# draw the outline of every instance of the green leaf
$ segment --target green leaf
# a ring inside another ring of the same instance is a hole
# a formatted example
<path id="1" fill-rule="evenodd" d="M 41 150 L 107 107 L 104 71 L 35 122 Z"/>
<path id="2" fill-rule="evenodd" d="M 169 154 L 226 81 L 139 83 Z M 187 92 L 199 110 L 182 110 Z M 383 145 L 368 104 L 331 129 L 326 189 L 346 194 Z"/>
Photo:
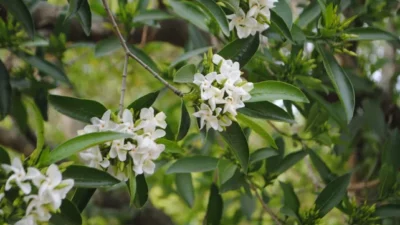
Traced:
<path id="1" fill-rule="evenodd" d="M 222 217 L 223 211 L 223 201 L 222 197 L 219 193 L 218 187 L 214 184 L 212 184 L 210 190 L 210 194 L 208 203 L 206 216 L 205 221 L 207 225 L 219 225 Z"/>
<path id="2" fill-rule="evenodd" d="M 233 164 L 231 161 L 224 159 L 220 159 L 217 166 L 218 170 L 219 184 L 220 186 L 226 182 L 234 176 L 235 172 L 237 169 L 237 165 Z"/>
<path id="3" fill-rule="evenodd" d="M 12 89 L 11 91 L 10 79 L 9 74 L 5 66 L 1 60 L 0 61 L 0 121 L 2 120 L 10 113 L 11 109 Z"/>
<path id="4" fill-rule="evenodd" d="M 351 83 L 345 72 L 338 63 L 334 57 L 332 53 L 326 51 L 320 44 L 316 44 L 316 48 L 320 54 L 322 58 L 326 71 L 339 97 L 345 112 L 346 118 L 348 124 L 350 122 L 353 116 L 355 104 L 355 94 Z"/>
<path id="5" fill-rule="evenodd" d="M 91 123 L 91 118 L 96 117 L 101 118 L 103 114 L 107 111 L 107 108 L 100 103 L 92 100 L 74 98 L 72 97 L 53 95 L 49 95 L 48 99 L 51 105 L 59 112 L 74 119 L 87 123 Z"/>
<path id="6" fill-rule="evenodd" d="M 75 205 L 69 200 L 65 198 L 62 202 L 60 209 L 60 212 L 58 213 L 53 214 L 50 220 L 50 223 L 56 225 L 62 224 L 65 225 L 81 225 L 82 223 L 82 219 L 79 211 Z"/>
<path id="7" fill-rule="evenodd" d="M 171 0 L 169 2 L 174 12 L 180 17 L 186 20 L 192 24 L 205 31 L 209 31 L 206 23 L 207 19 L 207 17 L 202 10 L 194 4 L 188 1 L 181 1 Z"/>
<path id="8" fill-rule="evenodd" d="M 144 174 L 141 174 L 136 176 L 136 188 L 135 205 L 138 209 L 139 208 L 143 207 L 146 203 L 148 199 L 148 187 Z"/>
<path id="9" fill-rule="evenodd" d="M 349 173 L 335 179 L 326 186 L 318 196 L 315 202 L 315 210 L 318 210 L 319 214 L 321 218 L 324 216 L 337 205 L 338 205 L 347 194 L 347 188 L 350 182 L 351 174 Z"/>
<path id="10" fill-rule="evenodd" d="M 178 133 L 177 138 L 176 140 L 178 141 L 184 138 L 187 134 L 190 128 L 191 120 L 190 121 L 190 116 L 185 105 L 184 101 L 182 99 L 181 106 L 181 118 Z"/>
<path id="11" fill-rule="evenodd" d="M 32 153 L 30 157 L 30 164 L 35 165 L 43 149 L 45 141 L 44 136 L 44 121 L 42 115 L 40 111 L 34 103 L 34 102 L 29 99 L 25 99 L 25 104 L 29 106 L 32 109 L 34 122 L 36 126 L 36 137 L 37 135 L 36 147 L 34 151 Z"/>
<path id="12" fill-rule="evenodd" d="M 214 170 L 217 166 L 218 160 L 215 158 L 207 156 L 203 156 L 199 155 L 197 156 L 192 156 L 178 159 L 178 160 L 169 167 L 166 173 L 168 174 L 175 173 L 183 173 L 200 172 L 204 172 Z"/>
<path id="13" fill-rule="evenodd" d="M 40 164 L 44 166 L 49 165 L 73 155 L 78 152 L 99 144 L 110 141 L 118 139 L 129 138 L 130 136 L 129 134 L 113 132 L 99 132 L 95 133 L 91 133 L 78 136 L 69 140 L 58 146 L 49 153 L 49 155 L 41 159 Z"/>
<path id="14" fill-rule="evenodd" d="M 301 90 L 294 86 L 290 84 L 278 81 L 262 81 L 264 82 L 254 83 L 254 88 L 250 91 L 251 99 L 246 102 L 274 101 L 277 100 L 288 100 L 296 102 L 300 102 L 309 103 L 309 101 L 305 95 Z"/>
<path id="15" fill-rule="evenodd" d="M 306 132 L 310 131 L 312 132 L 315 130 L 312 128 L 316 128 L 318 131 L 318 128 L 326 122 L 329 118 L 329 113 L 318 103 L 314 103 L 310 109 L 308 114 L 307 116 L 307 120 L 306 125 L 304 131 Z"/>
<path id="16" fill-rule="evenodd" d="M 229 191 L 236 190 L 242 187 L 247 185 L 245 175 L 238 170 L 240 169 L 237 169 L 232 177 L 221 185 L 220 190 L 221 193 L 227 192 Z"/>
<path id="17" fill-rule="evenodd" d="M 90 6 L 87 0 L 83 0 L 83 1 L 78 11 L 77 10 L 77 15 L 76 15 L 86 35 L 89 36 L 91 32 L 92 20 L 92 16 Z"/>
<path id="18" fill-rule="evenodd" d="M 33 55 L 32 55 L 21 51 L 16 53 L 18 56 L 31 65 L 56 80 L 62 82 L 69 84 L 70 84 L 70 82 L 68 78 L 62 69 L 55 65 L 37 56 Z"/>
<path id="19" fill-rule="evenodd" d="M 241 114 L 237 114 L 236 118 L 241 124 L 245 124 L 246 125 L 255 132 L 267 141 L 268 144 L 274 148 L 277 148 L 276 144 L 274 140 L 270 134 L 262 127 L 257 123 L 252 120 Z"/>
<path id="20" fill-rule="evenodd" d="M 189 64 L 180 68 L 176 73 L 174 77 L 173 81 L 177 83 L 192 83 L 194 80 L 194 76 L 197 70 L 195 65 L 191 64 Z"/>
<path id="21" fill-rule="evenodd" d="M 259 35 L 255 35 L 242 39 L 237 39 L 225 46 L 218 54 L 224 58 L 228 60 L 229 59 L 233 60 L 231 61 L 239 62 L 240 66 L 240 67 L 244 67 L 256 53 L 258 49 L 260 41 L 259 40 Z"/>
<path id="22" fill-rule="evenodd" d="M 77 188 L 73 196 L 71 201 L 72 201 L 80 212 L 83 212 L 96 190 L 95 188 Z"/>
<path id="23" fill-rule="evenodd" d="M 141 12 L 133 18 L 133 22 L 143 22 L 141 23 L 152 21 L 156 21 L 170 19 L 175 17 L 165 11 L 159 10 L 147 10 L 142 12 Z"/>
<path id="24" fill-rule="evenodd" d="M 378 40 L 395 41 L 399 43 L 400 39 L 394 34 L 388 32 L 379 28 L 373 27 L 362 27 L 358 28 L 352 28 L 347 30 L 346 29 L 344 33 L 348 34 L 357 35 L 357 37 L 352 37 L 345 40 L 352 41 L 373 41 Z"/>
<path id="25" fill-rule="evenodd" d="M 247 103 L 245 104 L 245 108 L 238 109 L 238 112 L 241 113 L 250 117 L 263 119 L 272 120 L 282 121 L 284 122 L 293 123 L 295 122 L 291 116 L 285 111 L 281 108 L 268 101 L 264 101 L 266 102 Z"/>
<path id="26" fill-rule="evenodd" d="M 296 152 L 291 153 L 284 157 L 282 161 L 276 171 L 276 173 L 281 174 L 293 166 L 301 160 L 307 155 L 307 152 L 305 150 L 301 150 Z"/>
<path id="27" fill-rule="evenodd" d="M 130 196 L 130 204 L 128 205 L 132 206 L 135 202 L 136 192 L 137 185 L 136 184 L 136 179 L 134 171 L 132 169 L 128 169 L 128 180 L 126 183 L 128 188 L 128 192 Z M 133 162 L 130 160 L 128 163 L 128 168 L 133 168 Z"/>
<path id="28" fill-rule="evenodd" d="M 337 177 L 336 175 L 331 172 L 331 171 L 325 163 L 313 150 L 309 150 L 308 152 L 311 159 L 312 163 L 318 172 L 320 176 L 326 185 L 327 184 L 329 183 Z"/>
<path id="29" fill-rule="evenodd" d="M 139 49 L 132 45 L 131 45 L 127 47 L 129 48 L 129 50 L 143 62 L 148 66 L 154 71 L 159 74 L 161 73 L 156 63 L 144 52 L 140 49 Z"/>
<path id="30" fill-rule="evenodd" d="M 274 10 L 271 10 L 271 28 L 272 28 L 279 31 L 286 39 L 292 42 L 293 42 L 292 34 L 291 33 L 290 29 L 283 18 L 278 15 Z"/>
<path id="31" fill-rule="evenodd" d="M 239 162 L 241 166 L 244 173 L 247 173 L 249 161 L 249 150 L 247 141 L 245 136 L 241 128 L 238 123 L 234 122 L 233 122 L 231 126 L 227 127 L 226 130 L 220 133 Z"/>
<path id="32" fill-rule="evenodd" d="M 227 6 L 227 8 L 228 8 L 233 12 L 239 11 L 240 6 L 239 8 L 240 1 L 238 0 L 223 0 L 219 1 L 221 2 Z"/>
<path id="33" fill-rule="evenodd" d="M 165 152 L 170 153 L 176 153 L 180 154 L 184 153 L 184 151 L 175 141 L 171 141 L 164 138 L 162 138 L 157 140 L 156 139 L 156 143 L 160 144 L 164 144 L 165 146 Z"/>
<path id="34" fill-rule="evenodd" d="M 112 186 L 121 182 L 108 173 L 104 171 L 93 168 L 87 167 L 86 166 L 70 165 L 63 173 L 63 179 L 69 178 L 74 180 L 74 186 L 82 188 L 98 188 Z"/>
<path id="35" fill-rule="evenodd" d="M 295 218 L 299 220 L 300 218 L 299 213 L 300 203 L 298 198 L 291 184 L 290 183 L 286 183 L 280 182 L 279 183 L 284 195 L 284 199 L 283 206 L 287 210 L 285 211 L 290 210 L 290 215 L 295 215 Z"/>
<path id="36" fill-rule="evenodd" d="M 383 198 L 386 197 L 392 193 L 393 193 L 393 189 L 396 183 L 396 174 L 395 168 L 387 163 L 384 163 L 380 169 L 379 174 L 379 181 L 380 179 L 379 188 L 379 197 Z"/>
<path id="37" fill-rule="evenodd" d="M 271 157 L 274 156 L 278 155 L 278 152 L 275 150 L 271 148 L 262 148 L 257 150 L 250 155 L 250 164 L 252 164 L 263 160 Z"/>
<path id="38" fill-rule="evenodd" d="M 242 194 L 240 197 L 240 206 L 241 210 L 246 217 L 247 220 L 250 221 L 251 221 L 252 216 L 254 212 L 256 209 L 256 199 L 252 196 L 250 196 L 246 194 Z"/>
<path id="39" fill-rule="evenodd" d="M 177 58 L 170 64 L 169 68 L 173 68 L 178 64 L 189 59 L 193 57 L 201 54 L 207 51 L 210 47 L 209 45 L 208 47 L 204 47 L 192 50 L 185 53 Z M 191 83 L 193 81 L 192 79 Z"/>
<path id="40" fill-rule="evenodd" d="M 6 150 L 0 146 L 0 164 L 11 164 L 10 158 Z"/>
<path id="41" fill-rule="evenodd" d="M 182 198 L 186 203 L 188 206 L 192 208 L 194 203 L 195 197 L 194 189 L 192 181 L 192 177 L 190 173 L 177 173 L 175 179 L 177 190 L 177 191 Z"/>
<path id="42" fill-rule="evenodd" d="M 0 0 L 0 4 L 4 6 L 13 16 L 13 17 L 21 23 L 24 27 L 28 35 L 32 38 L 34 37 L 35 31 L 34 23 L 31 15 L 27 7 L 24 3 L 23 0 Z"/>
<path id="43" fill-rule="evenodd" d="M 313 1 L 308 5 L 307 5 L 299 16 L 298 20 L 297 21 L 297 25 L 302 28 L 306 27 L 307 26 L 318 17 L 321 13 L 321 9 L 317 1 Z"/>
<path id="44" fill-rule="evenodd" d="M 391 218 L 400 217 L 400 205 L 396 204 L 389 204 L 385 205 L 377 206 L 375 210 L 374 216 L 376 216 L 382 219 L 387 218 Z"/>
<path id="45" fill-rule="evenodd" d="M 230 34 L 228 22 L 226 16 L 224 12 L 217 3 L 213 0 L 195 0 L 200 3 L 204 10 L 208 11 L 209 13 L 215 20 L 218 24 L 225 36 L 230 36 Z"/>
<path id="46" fill-rule="evenodd" d="M 88 0 L 69 0 L 69 6 L 67 16 L 66 14 L 65 20 L 66 20 L 77 13 L 78 11 L 84 3 L 84 2 Z"/>
<path id="47" fill-rule="evenodd" d="M 95 47 L 95 56 L 98 57 L 105 56 L 113 53 L 118 50 L 122 48 L 121 44 L 118 38 L 114 37 L 110 37 L 112 38 L 105 39 L 98 42 Z"/>
<path id="48" fill-rule="evenodd" d="M 142 108 L 148 108 L 153 105 L 153 104 L 156 100 L 160 92 L 161 91 L 156 91 L 151 93 L 150 93 L 139 98 L 132 103 L 126 108 L 129 109 L 134 109 L 134 111 L 139 113 L 140 112 Z"/>
<path id="49" fill-rule="evenodd" d="M 293 28 L 292 27 L 293 22 L 292 13 L 291 9 L 286 0 L 278 0 L 278 2 L 274 4 L 275 6 L 273 9 L 274 12 L 281 17 L 289 29 Z"/>

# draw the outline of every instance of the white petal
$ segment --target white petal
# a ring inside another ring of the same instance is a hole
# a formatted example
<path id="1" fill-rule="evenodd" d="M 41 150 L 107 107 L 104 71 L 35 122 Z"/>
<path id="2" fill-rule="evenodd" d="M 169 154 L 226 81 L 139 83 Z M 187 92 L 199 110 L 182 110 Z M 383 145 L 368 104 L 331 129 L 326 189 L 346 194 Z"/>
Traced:
<path id="1" fill-rule="evenodd" d="M 147 174 L 153 174 L 155 169 L 155 166 L 154 162 L 150 160 L 146 160 L 143 165 L 143 171 Z"/>
<path id="2" fill-rule="evenodd" d="M 150 119 L 154 117 L 154 112 L 153 108 L 149 107 L 151 108 L 142 108 L 140 114 L 140 118 L 143 119 Z"/>
<path id="3" fill-rule="evenodd" d="M 127 109 L 126 108 L 123 112 L 122 118 L 124 123 L 134 124 L 133 123 L 133 117 L 131 111 Z"/>
<path id="4" fill-rule="evenodd" d="M 222 56 L 221 56 L 217 54 L 214 54 L 212 60 L 213 63 L 217 65 L 222 61 L 223 63 L 224 59 Z"/>
<path id="5" fill-rule="evenodd" d="M 50 179 L 52 184 L 54 184 L 56 186 L 61 182 L 62 178 L 61 172 L 59 170 L 57 165 L 53 164 L 52 165 L 51 164 L 47 170 L 46 174 Z"/>
<path id="6" fill-rule="evenodd" d="M 110 120 L 111 112 L 111 110 L 107 110 L 103 115 L 101 119 L 102 121 L 107 122 Z"/>

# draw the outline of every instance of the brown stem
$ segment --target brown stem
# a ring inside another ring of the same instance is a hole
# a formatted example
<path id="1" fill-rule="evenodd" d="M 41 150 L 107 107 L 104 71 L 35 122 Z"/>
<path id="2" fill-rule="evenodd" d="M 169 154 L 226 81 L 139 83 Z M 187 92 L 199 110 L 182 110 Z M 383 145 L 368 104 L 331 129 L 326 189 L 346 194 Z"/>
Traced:
<path id="1" fill-rule="evenodd" d="M 267 212 L 275 222 L 275 223 L 279 225 L 283 225 L 283 223 L 267 204 L 265 204 L 265 203 L 260 195 L 257 191 L 256 187 L 250 182 L 249 184 L 251 188 L 254 192 L 257 198 L 261 204 L 265 212 Z"/>

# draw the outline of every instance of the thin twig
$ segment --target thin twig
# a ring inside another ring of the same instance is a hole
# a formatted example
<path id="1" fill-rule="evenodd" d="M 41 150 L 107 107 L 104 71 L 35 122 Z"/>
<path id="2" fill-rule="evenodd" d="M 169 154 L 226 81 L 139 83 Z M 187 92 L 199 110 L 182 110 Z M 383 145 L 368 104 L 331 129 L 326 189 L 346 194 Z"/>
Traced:
<path id="1" fill-rule="evenodd" d="M 145 25 L 143 29 L 142 35 L 141 36 L 141 40 L 139 45 L 140 47 L 144 47 L 144 45 L 145 45 L 147 41 L 148 31 L 148 26 Z"/>
<path id="2" fill-rule="evenodd" d="M 380 181 L 380 180 L 378 179 L 374 180 L 365 182 L 361 182 L 352 184 L 346 189 L 351 192 L 358 191 L 364 189 L 369 189 L 374 187 L 378 185 L 379 185 Z"/>
<path id="3" fill-rule="evenodd" d="M 121 91 L 119 107 L 119 115 L 121 118 L 124 107 L 124 99 L 126 88 L 126 82 L 127 72 L 127 68 L 129 57 L 129 55 L 127 54 L 125 54 L 124 64 L 123 69 L 122 80 L 121 87 Z"/>
<path id="4" fill-rule="evenodd" d="M 183 93 L 170 84 L 165 80 L 156 72 L 140 59 L 135 55 L 131 52 L 121 32 L 119 29 L 115 19 L 111 11 L 107 2 L 107 0 L 102 0 L 103 5 L 111 21 L 116 34 L 117 35 L 124 50 L 126 54 L 133 58 L 135 60 L 148 71 L 157 79 L 176 94 L 180 97 L 183 97 Z"/>
<path id="5" fill-rule="evenodd" d="M 250 186 L 253 191 L 254 191 L 256 196 L 260 202 L 265 212 L 267 212 L 275 222 L 275 223 L 279 225 L 283 225 L 283 223 L 278 217 L 272 210 L 270 207 L 266 204 L 265 203 L 255 187 L 251 182 L 250 185 Z"/>

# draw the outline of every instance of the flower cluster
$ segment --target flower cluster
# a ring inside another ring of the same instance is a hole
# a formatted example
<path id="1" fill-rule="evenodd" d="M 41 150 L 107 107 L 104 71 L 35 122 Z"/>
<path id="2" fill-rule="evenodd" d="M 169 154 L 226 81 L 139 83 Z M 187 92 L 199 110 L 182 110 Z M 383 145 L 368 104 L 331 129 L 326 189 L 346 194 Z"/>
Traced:
<path id="1" fill-rule="evenodd" d="M 201 103 L 199 111 L 195 112 L 193 116 L 200 118 L 200 129 L 202 129 L 205 125 L 207 130 L 213 128 L 214 130 L 223 131 L 223 128 L 231 125 L 237 114 L 237 109 L 245 107 L 244 102 L 252 97 L 249 92 L 253 87 L 253 83 L 247 82 L 240 77 L 241 75 L 240 66 L 238 62 L 234 62 L 231 60 L 226 60 L 215 53 L 212 58 L 212 62 L 218 67 L 217 72 L 215 71 L 211 72 L 204 76 L 203 74 L 198 73 L 194 75 L 194 82 L 200 89 L 201 99 Z"/>
<path id="2" fill-rule="evenodd" d="M 153 160 L 157 159 L 161 153 L 166 147 L 162 144 L 157 144 L 155 140 L 162 137 L 166 134 L 164 130 L 167 125 L 165 121 L 166 117 L 162 111 L 154 116 L 154 109 L 150 107 L 141 109 L 139 119 L 134 122 L 132 112 L 126 108 L 122 114 L 122 118 L 118 118 L 117 122 L 112 121 L 111 110 L 105 112 L 101 119 L 95 118 L 91 119 L 92 124 L 85 126 L 83 130 L 78 131 L 78 135 L 95 132 L 110 131 L 120 132 L 130 134 L 130 138 L 115 140 L 111 142 L 82 151 L 79 155 L 82 160 L 87 166 L 99 169 L 105 169 L 115 177 L 123 181 L 128 180 L 128 172 L 126 164 L 129 163 L 127 155 L 130 156 L 133 162 L 133 170 L 136 175 L 145 173 L 150 174 L 154 174 L 155 166 Z"/>
<path id="3" fill-rule="evenodd" d="M 15 223 L 15 225 L 34 225 L 40 223 L 49 221 L 51 217 L 51 213 L 55 213 L 60 207 L 63 199 L 65 199 L 68 192 L 72 189 L 74 182 L 72 179 L 68 179 L 62 180 L 62 175 L 57 165 L 53 164 L 49 166 L 44 174 L 36 168 L 30 166 L 26 172 L 19 158 L 14 158 L 11 165 L 3 164 L 1 166 L 4 171 L 8 174 L 10 174 L 5 185 L 5 191 L 9 191 L 14 187 L 18 187 L 22 195 L 22 199 L 26 206 L 25 214 L 22 219 Z M 0 203 L 4 197 L 4 193 L 0 193 Z M 5 212 L 0 212 L 1 214 Z"/>
<path id="4" fill-rule="evenodd" d="M 243 9 L 239 8 L 239 10 L 234 14 L 226 16 L 230 21 L 229 25 L 229 29 L 232 30 L 236 27 L 237 34 L 240 39 L 248 37 L 250 35 L 254 35 L 258 32 L 262 32 L 270 27 L 268 24 L 270 20 L 270 9 L 274 7 L 274 3 L 278 0 L 249 0 L 249 10 L 245 13 Z"/>

